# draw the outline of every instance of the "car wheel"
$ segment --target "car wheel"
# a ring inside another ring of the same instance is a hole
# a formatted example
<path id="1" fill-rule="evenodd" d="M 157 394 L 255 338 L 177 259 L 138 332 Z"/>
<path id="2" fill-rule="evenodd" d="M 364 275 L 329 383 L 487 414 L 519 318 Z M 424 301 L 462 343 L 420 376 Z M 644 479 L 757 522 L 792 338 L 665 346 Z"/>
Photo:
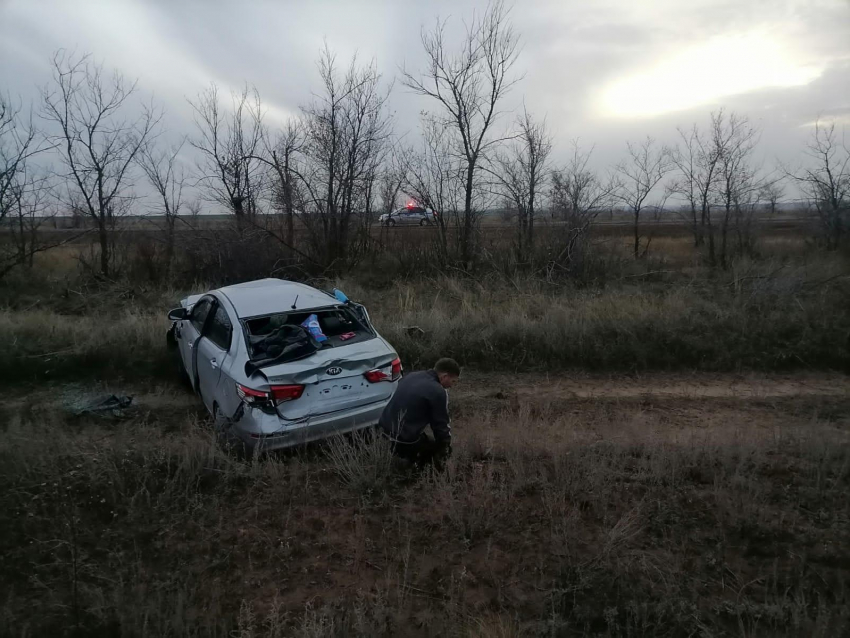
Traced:
<path id="1" fill-rule="evenodd" d="M 422 227 L 429 225 L 426 219 L 422 219 L 419 224 Z"/>
<path id="2" fill-rule="evenodd" d="M 389 227 L 394 227 L 396 224 L 397 223 L 393 220 L 389 220 L 386 225 Z"/>

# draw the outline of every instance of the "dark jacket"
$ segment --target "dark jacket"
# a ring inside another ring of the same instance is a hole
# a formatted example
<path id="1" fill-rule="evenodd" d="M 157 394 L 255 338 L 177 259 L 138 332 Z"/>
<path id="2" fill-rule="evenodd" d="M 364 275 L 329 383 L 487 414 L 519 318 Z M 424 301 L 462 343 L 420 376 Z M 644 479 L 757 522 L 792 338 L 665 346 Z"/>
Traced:
<path id="1" fill-rule="evenodd" d="M 448 412 L 448 394 L 439 382 L 436 371 L 430 370 L 410 373 L 404 376 L 400 382 L 393 397 L 384 409 L 379 421 L 380 428 L 393 440 L 403 443 L 412 443 L 418 439 L 429 424 L 434 434 L 435 441 L 448 444 L 451 440 L 451 430 Z"/>

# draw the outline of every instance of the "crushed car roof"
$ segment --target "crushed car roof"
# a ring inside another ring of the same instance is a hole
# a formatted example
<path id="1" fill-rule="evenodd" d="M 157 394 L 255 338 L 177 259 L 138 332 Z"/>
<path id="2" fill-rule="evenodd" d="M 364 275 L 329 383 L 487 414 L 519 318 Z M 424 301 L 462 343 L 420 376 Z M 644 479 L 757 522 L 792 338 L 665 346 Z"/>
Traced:
<path id="1" fill-rule="evenodd" d="M 268 278 L 224 287 L 217 290 L 229 299 L 240 318 L 292 311 L 293 303 L 296 310 L 306 310 L 339 304 L 333 297 L 312 287 L 299 283 L 273 278 Z"/>

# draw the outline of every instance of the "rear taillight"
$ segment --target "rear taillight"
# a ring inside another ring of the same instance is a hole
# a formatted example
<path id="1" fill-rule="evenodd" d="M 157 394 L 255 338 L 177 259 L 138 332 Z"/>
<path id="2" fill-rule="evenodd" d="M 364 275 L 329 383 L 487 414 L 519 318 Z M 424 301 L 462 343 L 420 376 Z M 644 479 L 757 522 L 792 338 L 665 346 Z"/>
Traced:
<path id="1" fill-rule="evenodd" d="M 382 381 L 389 381 L 390 377 L 383 370 L 379 369 L 374 369 L 369 371 L 364 374 L 365 378 L 371 383 L 374 383 Z"/>
<path id="2" fill-rule="evenodd" d="M 303 395 L 304 389 L 304 385 L 283 385 L 271 386 L 269 391 L 257 390 L 242 385 L 237 383 L 236 388 L 238 396 L 248 405 L 255 406 L 259 406 L 268 405 L 272 403 L 276 404 L 297 399 Z"/>
<path id="3" fill-rule="evenodd" d="M 254 405 L 260 403 L 267 402 L 270 398 L 267 392 L 250 388 L 237 383 L 236 386 L 237 395 L 248 405 Z"/>
<path id="4" fill-rule="evenodd" d="M 273 398 L 276 402 L 283 402 L 297 399 L 301 397 L 304 391 L 304 385 L 281 385 L 279 386 L 271 386 L 270 391 Z"/>
<path id="5" fill-rule="evenodd" d="M 377 368 L 364 373 L 364 377 L 371 383 L 373 383 L 385 381 L 390 382 L 398 380 L 402 374 L 402 367 L 400 359 L 397 358 L 389 364 L 381 368 Z"/>

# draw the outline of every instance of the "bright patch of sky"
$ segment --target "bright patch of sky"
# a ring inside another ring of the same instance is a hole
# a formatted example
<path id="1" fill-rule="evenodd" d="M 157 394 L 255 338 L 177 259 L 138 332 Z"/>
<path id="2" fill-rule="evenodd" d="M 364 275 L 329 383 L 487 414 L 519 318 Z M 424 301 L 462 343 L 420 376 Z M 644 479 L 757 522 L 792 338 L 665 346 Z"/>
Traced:
<path id="1" fill-rule="evenodd" d="M 763 89 L 805 86 L 823 74 L 824 63 L 804 63 L 798 54 L 778 36 L 766 30 L 755 30 L 746 33 L 721 35 L 684 49 L 668 51 L 653 63 L 617 79 L 602 89 L 599 99 L 602 113 L 607 116 L 623 118 L 636 118 L 649 117 L 718 103 L 724 98 Z"/>

